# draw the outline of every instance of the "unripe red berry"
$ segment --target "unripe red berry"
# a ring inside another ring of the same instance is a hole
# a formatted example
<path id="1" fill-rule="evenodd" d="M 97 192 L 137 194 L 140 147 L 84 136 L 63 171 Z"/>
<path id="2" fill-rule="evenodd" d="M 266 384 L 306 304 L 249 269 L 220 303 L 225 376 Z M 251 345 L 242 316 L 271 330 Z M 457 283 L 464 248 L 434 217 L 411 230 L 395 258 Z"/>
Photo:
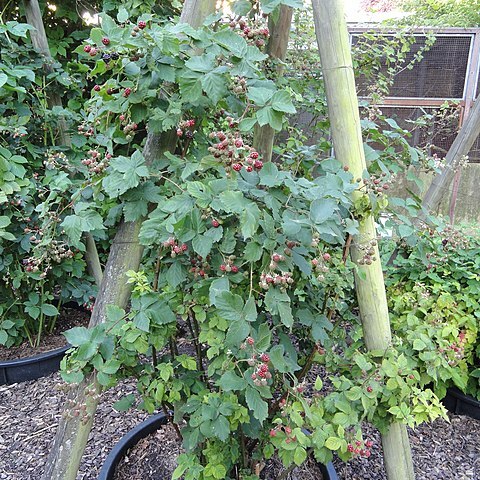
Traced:
<path id="1" fill-rule="evenodd" d="M 128 97 L 131 93 L 132 92 L 131 88 L 126 88 L 124 91 L 123 95 L 124 97 Z"/>
<path id="2" fill-rule="evenodd" d="M 214 219 L 211 223 L 213 228 L 218 228 L 220 224 L 218 221 L 219 220 Z"/>
<path id="3" fill-rule="evenodd" d="M 323 259 L 326 261 L 330 261 L 331 259 L 331 255 L 328 253 L 324 253 L 323 255 Z"/>
<path id="4" fill-rule="evenodd" d="M 246 341 L 249 345 L 253 345 L 255 342 L 255 340 L 251 337 L 247 337 Z"/>
<path id="5" fill-rule="evenodd" d="M 250 173 L 251 172 L 253 171 L 253 167 L 250 165 L 249 164 L 246 168 L 246 171 Z"/>
<path id="6" fill-rule="evenodd" d="M 91 57 L 92 55 L 92 57 L 96 55 L 97 54 L 97 50 L 95 48 L 91 48 L 90 52 L 89 53 Z"/>
<path id="7" fill-rule="evenodd" d="M 199 275 L 203 277 L 204 275 L 205 277 L 205 273 L 204 270 L 201 270 L 197 273 L 199 273 Z"/>
<path id="8" fill-rule="evenodd" d="M 370 393 L 373 391 L 373 388 L 370 386 L 367 387 L 367 392 Z"/>
<path id="9" fill-rule="evenodd" d="M 93 89 L 95 90 L 93 91 L 97 91 L 97 92 L 101 90 L 101 89 L 100 85 L 95 85 Z"/>
<path id="10" fill-rule="evenodd" d="M 275 437 L 277 433 L 275 429 L 271 429 L 269 433 L 270 437 Z"/>
<path id="11" fill-rule="evenodd" d="M 145 21 L 139 21 L 138 23 L 138 27 L 143 30 L 145 27 L 146 29 L 146 25 L 147 25 Z"/>
<path id="12" fill-rule="evenodd" d="M 238 267 L 239 266 L 233 265 L 231 267 L 231 272 L 234 273 L 238 273 L 239 270 Z"/>
<path id="13" fill-rule="evenodd" d="M 270 358 L 268 354 L 264 353 L 260 356 L 260 360 L 265 363 L 268 363 L 270 360 Z"/>
<path id="14" fill-rule="evenodd" d="M 242 166 L 241 164 L 237 163 L 236 163 L 232 165 L 233 170 L 237 171 L 237 172 L 241 170 Z"/>
<path id="15" fill-rule="evenodd" d="M 183 130 L 181 129 L 177 129 L 176 133 L 178 137 L 184 136 L 183 135 Z"/>
<path id="16" fill-rule="evenodd" d="M 83 48 L 84 52 L 89 53 L 92 49 L 91 45 L 85 45 Z"/>
<path id="17" fill-rule="evenodd" d="M 254 151 L 252 152 L 251 152 L 249 156 L 253 159 L 256 160 L 254 159 L 258 159 L 259 155 L 258 152 Z"/>
<path id="18" fill-rule="evenodd" d="M 254 168 L 257 170 L 261 170 L 263 167 L 263 162 L 259 160 L 256 160 L 254 164 Z"/>
<path id="19" fill-rule="evenodd" d="M 239 148 L 243 146 L 243 142 L 242 139 L 236 139 L 235 141 L 235 145 L 238 149 Z"/>
<path id="20" fill-rule="evenodd" d="M 102 39 L 102 43 L 106 46 L 110 44 L 110 39 L 106 37 L 105 37 L 103 38 Z"/>
<path id="21" fill-rule="evenodd" d="M 349 452 L 353 452 L 354 450 L 354 448 L 352 444 L 348 444 L 347 449 Z"/>
<path id="22" fill-rule="evenodd" d="M 285 426 L 285 432 L 288 436 L 289 435 L 293 432 L 292 431 L 291 427 L 287 426 L 286 428 Z"/>
<path id="23" fill-rule="evenodd" d="M 365 443 L 366 447 L 371 448 L 373 445 L 373 441 L 369 440 L 368 439 Z"/>

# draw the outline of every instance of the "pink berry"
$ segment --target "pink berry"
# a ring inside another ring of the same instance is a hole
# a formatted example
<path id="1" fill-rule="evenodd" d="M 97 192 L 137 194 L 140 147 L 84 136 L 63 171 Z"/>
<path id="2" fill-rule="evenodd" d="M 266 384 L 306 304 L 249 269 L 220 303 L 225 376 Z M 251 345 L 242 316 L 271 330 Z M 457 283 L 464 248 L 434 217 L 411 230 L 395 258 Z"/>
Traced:
<path id="1" fill-rule="evenodd" d="M 235 145 L 238 149 L 239 148 L 243 146 L 243 142 L 242 139 L 239 138 L 235 140 Z"/>
<path id="2" fill-rule="evenodd" d="M 110 44 L 110 39 L 106 37 L 105 37 L 103 38 L 102 39 L 102 43 L 106 46 Z"/>
<path id="3" fill-rule="evenodd" d="M 281 260 L 281 256 L 278 254 L 273 254 L 272 256 L 272 260 L 275 262 L 279 262 Z"/>
<path id="4" fill-rule="evenodd" d="M 349 452 L 353 452 L 354 450 L 354 448 L 352 444 L 348 444 L 347 449 Z"/>
<path id="5" fill-rule="evenodd" d="M 226 266 L 225 264 L 221 264 L 220 266 L 220 270 L 222 271 L 226 271 Z"/>
<path id="6" fill-rule="evenodd" d="M 255 342 L 255 340 L 251 337 L 247 337 L 246 341 L 249 345 L 253 345 Z"/>
<path id="7" fill-rule="evenodd" d="M 219 220 L 214 219 L 211 223 L 213 228 L 218 228 L 220 224 L 218 221 Z"/>
<path id="8" fill-rule="evenodd" d="M 94 91 L 98 91 L 97 92 L 101 90 L 101 87 L 99 85 L 95 85 L 94 87 Z"/>
<path id="9" fill-rule="evenodd" d="M 270 360 L 270 358 L 268 354 L 264 353 L 260 356 L 260 360 L 265 363 L 268 363 Z"/>
<path id="10" fill-rule="evenodd" d="M 92 55 L 92 57 L 96 55 L 97 54 L 97 50 L 95 48 L 91 48 L 90 52 L 89 53 L 91 57 Z"/>
<path id="11" fill-rule="evenodd" d="M 365 446 L 369 448 L 371 448 L 373 445 L 373 441 L 369 440 L 368 439 L 365 443 Z"/>
<path id="12" fill-rule="evenodd" d="M 271 429 L 269 433 L 270 437 L 275 437 L 277 433 L 275 429 Z"/>
<path id="13" fill-rule="evenodd" d="M 331 259 L 331 255 L 328 253 L 324 253 L 323 255 L 323 259 L 326 261 L 330 261 Z"/>
<path id="14" fill-rule="evenodd" d="M 231 269 L 232 273 L 238 273 L 239 270 L 237 266 L 233 265 L 232 264 Z"/>
<path id="15" fill-rule="evenodd" d="M 285 432 L 288 436 L 289 435 L 293 432 L 292 431 L 291 427 L 287 426 L 286 428 L 285 426 Z"/>
<path id="16" fill-rule="evenodd" d="M 176 133 L 178 137 L 184 136 L 183 135 L 183 130 L 181 129 L 177 129 Z"/>
<path id="17" fill-rule="evenodd" d="M 85 51 L 83 52 L 89 53 L 92 49 L 93 48 L 89 45 L 85 45 L 83 49 Z"/>

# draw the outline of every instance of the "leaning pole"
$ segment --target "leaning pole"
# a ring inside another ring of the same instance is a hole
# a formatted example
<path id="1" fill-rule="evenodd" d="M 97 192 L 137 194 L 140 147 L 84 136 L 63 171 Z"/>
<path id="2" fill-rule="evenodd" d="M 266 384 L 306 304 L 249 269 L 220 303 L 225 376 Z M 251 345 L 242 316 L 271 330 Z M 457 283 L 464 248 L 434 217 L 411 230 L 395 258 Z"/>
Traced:
<path id="1" fill-rule="evenodd" d="M 345 18 L 343 0 L 312 0 L 316 34 L 326 92 L 331 131 L 336 158 L 344 165 L 348 167 L 354 178 L 362 178 L 366 167 L 360 124 L 358 101 L 356 93 L 349 38 Z M 377 238 L 373 215 L 368 214 L 359 219 L 359 232 L 352 241 L 351 255 L 362 275 L 355 274 L 356 291 L 362 324 L 365 343 L 368 350 L 386 350 L 391 344 L 391 334 L 383 273 L 377 243 L 373 242 L 376 260 L 370 265 L 358 265 L 358 260 L 364 256 L 360 246 Z M 386 434 L 382 435 L 384 462 L 388 480 L 414 480 L 415 476 L 406 426 L 394 421 Z M 366 194 L 358 188 L 353 194 L 355 200 Z"/>

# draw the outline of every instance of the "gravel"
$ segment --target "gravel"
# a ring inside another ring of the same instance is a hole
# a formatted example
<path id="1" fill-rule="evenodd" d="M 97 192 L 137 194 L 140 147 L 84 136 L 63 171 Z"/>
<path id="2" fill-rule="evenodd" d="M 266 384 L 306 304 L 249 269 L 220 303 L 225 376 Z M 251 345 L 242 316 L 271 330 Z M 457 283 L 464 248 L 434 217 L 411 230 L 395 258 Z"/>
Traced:
<path id="1" fill-rule="evenodd" d="M 53 439 L 65 396 L 63 390 L 56 388 L 62 383 L 57 373 L 35 381 L 0 387 L 0 480 L 39 480 Z M 480 421 L 463 416 L 449 415 L 450 422 L 438 420 L 430 424 L 425 424 L 410 432 L 417 480 L 480 480 Z M 95 480 L 104 460 L 112 447 L 125 433 L 146 418 L 146 413 L 134 410 L 118 414 L 111 405 L 122 396 L 135 391 L 134 382 L 124 382 L 103 395 L 77 480 Z M 370 459 L 357 459 L 346 464 L 336 459 L 335 464 L 341 480 L 385 480 L 379 434 L 368 426 L 366 436 L 375 442 Z"/>

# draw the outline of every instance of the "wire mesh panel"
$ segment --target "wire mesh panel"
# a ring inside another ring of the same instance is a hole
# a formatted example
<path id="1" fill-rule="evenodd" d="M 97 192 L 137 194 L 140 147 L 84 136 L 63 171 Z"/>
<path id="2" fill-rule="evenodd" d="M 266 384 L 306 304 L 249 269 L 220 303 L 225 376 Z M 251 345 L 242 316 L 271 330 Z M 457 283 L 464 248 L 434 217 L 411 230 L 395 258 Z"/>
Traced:
<path id="1" fill-rule="evenodd" d="M 429 50 L 423 52 L 423 58 L 419 61 L 414 62 L 411 69 L 400 66 L 397 70 L 388 97 L 393 98 L 432 98 L 459 99 L 464 98 L 466 78 L 473 35 L 437 35 L 435 42 Z M 402 65 L 408 66 L 425 46 L 426 36 L 416 35 L 415 40 L 406 56 L 405 60 Z M 359 96 L 369 96 L 370 86 L 375 83 L 376 78 L 370 80 L 361 75 L 357 80 Z M 379 72 L 388 77 L 388 67 L 384 61 Z M 352 33 L 352 44 L 356 44 L 360 39 L 359 34 Z M 387 34 L 386 38 L 391 38 Z"/>

